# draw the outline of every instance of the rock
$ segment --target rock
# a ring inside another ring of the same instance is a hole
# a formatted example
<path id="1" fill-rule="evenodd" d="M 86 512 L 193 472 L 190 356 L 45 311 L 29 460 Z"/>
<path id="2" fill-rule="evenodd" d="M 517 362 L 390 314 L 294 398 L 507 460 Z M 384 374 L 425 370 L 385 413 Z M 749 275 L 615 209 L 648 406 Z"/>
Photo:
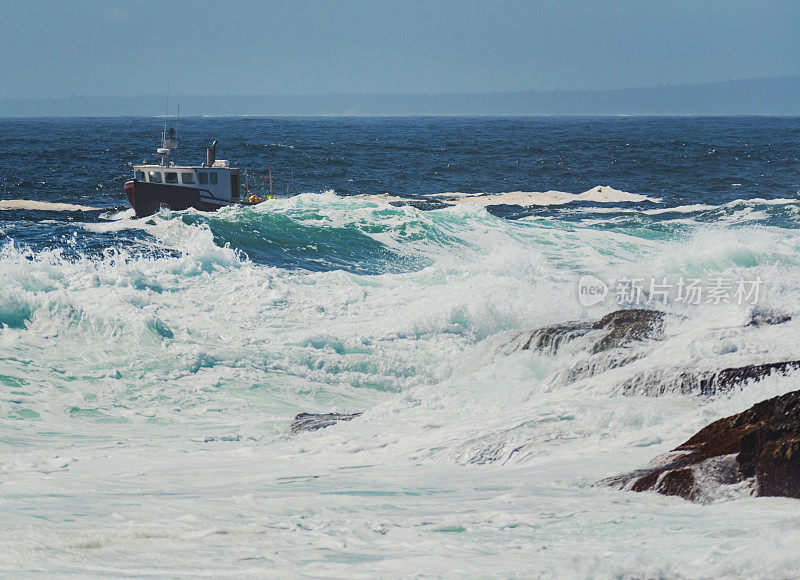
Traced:
<path id="1" fill-rule="evenodd" d="M 388 203 L 393 206 L 397 207 L 410 206 L 422 211 L 436 210 L 451 207 L 451 205 L 435 199 L 429 198 L 421 198 L 417 200 L 389 201 Z"/>
<path id="2" fill-rule="evenodd" d="M 709 396 L 732 389 L 750 380 L 759 380 L 775 372 L 783 373 L 800 368 L 800 361 L 783 361 L 770 363 L 749 365 L 718 370 L 698 369 L 688 369 L 684 367 L 653 368 L 630 377 L 621 384 L 622 394 L 629 396 L 641 395 L 648 396 L 660 396 L 666 393 L 685 394 L 694 394 Z"/>
<path id="3" fill-rule="evenodd" d="M 764 309 L 755 309 L 751 314 L 751 318 L 747 325 L 749 326 L 776 325 L 793 320 L 791 315 L 774 310 Z"/>
<path id="4" fill-rule="evenodd" d="M 563 385 L 629 364 L 646 356 L 650 351 L 647 341 L 663 338 L 665 313 L 647 309 L 630 309 L 611 312 L 596 322 L 584 321 L 572 321 L 514 334 L 504 340 L 497 349 L 496 353 L 508 355 L 521 350 L 533 350 L 554 356 L 568 344 L 572 344 L 575 350 L 588 352 L 588 358 L 575 362 L 555 376 L 554 384 Z"/>
<path id="5" fill-rule="evenodd" d="M 593 345 L 592 352 L 596 353 L 610 349 L 625 346 L 628 342 L 659 338 L 663 336 L 664 321 L 665 313 L 647 309 L 631 309 L 629 310 L 620 310 L 609 313 L 593 325 L 592 329 L 608 331 L 605 335 Z"/>
<path id="6" fill-rule="evenodd" d="M 331 413 L 323 414 L 301 413 L 295 417 L 290 427 L 291 433 L 294 434 L 305 431 L 312 431 L 328 427 L 339 422 L 349 421 L 356 417 L 360 416 L 362 412 L 354 413 Z"/>
<path id="7" fill-rule="evenodd" d="M 605 352 L 594 354 L 587 358 L 578 361 L 556 374 L 553 380 L 553 385 L 567 385 L 582 379 L 600 374 L 612 369 L 624 366 L 645 357 L 650 353 L 649 349 L 618 348 Z"/>
<path id="8" fill-rule="evenodd" d="M 573 363 L 553 376 L 553 385 L 564 385 L 628 365 L 649 355 L 657 340 L 663 339 L 667 316 L 678 318 L 680 316 L 649 309 L 626 309 L 611 312 L 595 322 L 575 321 L 558 324 L 512 335 L 503 342 L 496 352 L 507 355 L 521 350 L 535 350 L 541 353 L 555 355 L 567 345 L 575 352 L 585 351 L 588 356 Z M 749 380 L 758 380 L 774 372 L 786 372 L 800 367 L 800 361 L 784 361 L 717 370 L 674 366 L 652 368 L 635 374 L 623 382 L 619 387 L 624 395 L 658 396 L 668 393 L 711 395 L 729 390 Z M 792 320 L 790 315 L 772 310 L 753 310 L 748 327 L 779 324 Z M 739 350 L 735 343 L 721 339 L 712 351 L 719 355 L 730 354 Z"/>
<path id="9" fill-rule="evenodd" d="M 586 338 L 586 350 L 596 353 L 624 346 L 633 341 L 662 338 L 665 313 L 647 309 L 631 309 L 611 312 L 597 322 L 575 321 L 558 324 L 514 335 L 500 350 L 504 355 L 519 350 L 534 350 L 553 355 L 566 344 L 580 338 Z"/>
<path id="10" fill-rule="evenodd" d="M 521 347 L 521 350 L 535 350 L 551 354 L 555 354 L 562 345 L 575 339 L 583 336 L 589 332 L 592 328 L 591 323 L 577 322 L 569 322 L 542 328 L 535 330 L 529 334 L 527 339 Z"/>
<path id="11" fill-rule="evenodd" d="M 670 453 L 659 458 L 646 469 L 604 480 L 602 484 L 639 492 L 652 490 L 667 495 L 676 495 L 692 501 L 705 502 L 742 495 L 800 497 L 800 391 L 793 392 L 761 402 L 743 412 L 711 423 Z"/>

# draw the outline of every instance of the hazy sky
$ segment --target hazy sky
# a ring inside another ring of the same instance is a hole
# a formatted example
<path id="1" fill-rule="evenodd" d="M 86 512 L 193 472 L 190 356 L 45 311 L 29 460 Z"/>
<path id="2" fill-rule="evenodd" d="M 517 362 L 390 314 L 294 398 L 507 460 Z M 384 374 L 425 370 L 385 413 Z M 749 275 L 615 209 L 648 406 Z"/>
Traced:
<path id="1" fill-rule="evenodd" d="M 0 12 L 0 45 L 2 49 L 0 97 L 52 97 L 76 95 L 124 95 L 163 94 L 169 81 L 173 94 L 282 94 L 344 92 L 484 92 L 514 90 L 618 88 L 800 74 L 800 1 L 754 0 L 479 1 L 475 0 L 320 1 L 304 0 L 284 1 L 166 0 L 162 2 L 97 0 L 53 2 L 3 2 Z"/>

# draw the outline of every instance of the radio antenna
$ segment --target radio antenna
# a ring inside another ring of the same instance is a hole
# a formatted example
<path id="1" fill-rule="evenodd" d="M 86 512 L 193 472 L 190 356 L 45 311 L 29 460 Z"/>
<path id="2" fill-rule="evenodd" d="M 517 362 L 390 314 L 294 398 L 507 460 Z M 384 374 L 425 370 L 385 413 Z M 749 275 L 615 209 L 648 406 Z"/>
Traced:
<path id="1" fill-rule="evenodd" d="M 167 90 L 165 107 L 164 124 L 164 130 L 162 136 L 162 142 L 166 138 L 167 126 L 168 109 L 169 103 L 169 99 L 170 87 L 168 81 Z"/>

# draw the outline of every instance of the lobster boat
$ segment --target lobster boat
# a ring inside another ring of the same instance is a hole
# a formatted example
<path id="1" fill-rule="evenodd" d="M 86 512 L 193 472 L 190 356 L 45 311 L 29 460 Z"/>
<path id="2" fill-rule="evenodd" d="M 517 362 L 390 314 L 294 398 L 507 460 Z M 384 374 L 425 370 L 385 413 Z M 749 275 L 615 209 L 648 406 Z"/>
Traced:
<path id="1" fill-rule="evenodd" d="M 157 213 L 161 207 L 176 211 L 193 208 L 203 211 L 212 211 L 231 205 L 254 205 L 265 199 L 248 193 L 246 172 L 230 165 L 227 160 L 216 159 L 217 140 L 206 150 L 206 161 L 200 165 L 178 165 L 172 161 L 179 143 L 173 128 L 163 132 L 161 147 L 156 150 L 161 162 L 155 164 L 133 164 L 134 179 L 125 183 L 124 187 L 126 195 L 138 218 Z"/>

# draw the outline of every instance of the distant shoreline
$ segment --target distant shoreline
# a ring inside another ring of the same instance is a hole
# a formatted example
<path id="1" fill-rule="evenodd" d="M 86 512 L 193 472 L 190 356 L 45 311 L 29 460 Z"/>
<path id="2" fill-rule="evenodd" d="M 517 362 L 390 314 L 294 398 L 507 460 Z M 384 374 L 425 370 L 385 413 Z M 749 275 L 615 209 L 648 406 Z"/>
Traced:
<path id="1" fill-rule="evenodd" d="M 259 114 L 181 115 L 180 120 L 217 119 L 278 119 L 287 120 L 339 119 L 343 120 L 364 119 L 510 119 L 622 119 L 626 118 L 635 119 L 694 119 L 733 119 L 738 118 L 791 119 L 800 118 L 800 113 L 795 114 L 629 114 L 502 114 L 369 114 L 357 115 L 335 114 L 322 115 L 278 114 Z M 116 115 L 90 115 L 37 115 L 23 116 L 0 115 L 0 120 L 42 120 L 117 119 L 161 119 L 163 123 L 164 116 L 124 114 Z M 175 119 L 173 115 L 168 119 Z"/>
<path id="2" fill-rule="evenodd" d="M 724 116 L 765 116 L 788 117 L 800 115 L 800 76 L 718 82 L 714 83 L 610 90 L 563 91 L 527 91 L 492 93 L 386 94 L 274 95 L 178 95 L 170 98 L 170 115 L 175 116 L 179 104 L 181 117 L 468 117 L 548 117 L 571 116 L 591 117 Z M 134 97 L 112 96 L 78 96 L 34 99 L 0 98 L 0 117 L 162 117 L 166 98 L 162 95 L 143 95 Z"/>

